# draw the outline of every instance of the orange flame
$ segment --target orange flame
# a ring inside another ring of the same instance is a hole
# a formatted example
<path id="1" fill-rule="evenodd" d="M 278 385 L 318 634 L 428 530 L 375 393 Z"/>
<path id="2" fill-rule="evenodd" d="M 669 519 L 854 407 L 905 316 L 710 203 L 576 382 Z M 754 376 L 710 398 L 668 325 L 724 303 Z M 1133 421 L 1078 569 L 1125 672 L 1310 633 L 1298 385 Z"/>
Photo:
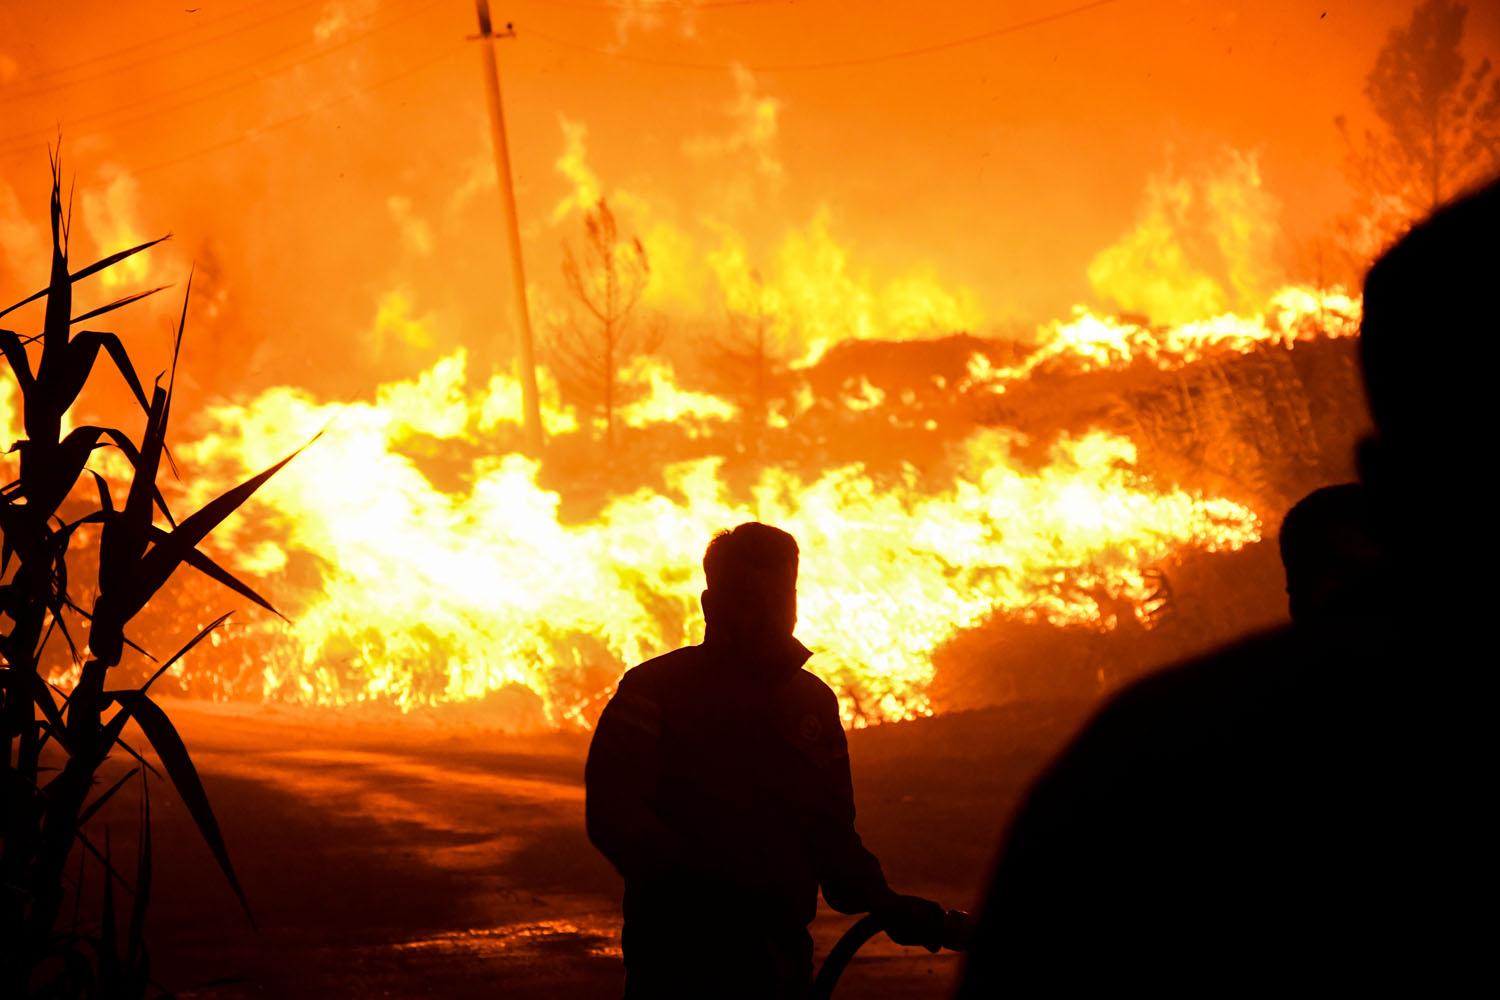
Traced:
<path id="1" fill-rule="evenodd" d="M 588 706 L 627 666 L 700 635 L 701 550 L 714 531 L 751 518 L 778 524 L 798 537 L 804 549 L 800 636 L 817 652 L 811 667 L 837 689 L 845 718 L 855 724 L 928 715 L 933 653 L 949 638 L 1000 610 L 1050 622 L 1111 624 L 1088 591 L 1142 603 L 1149 595 L 1144 570 L 1182 548 L 1235 549 L 1260 537 L 1258 517 L 1243 505 L 1155 486 L 1137 476 L 1132 442 L 1101 431 L 1056 441 L 1043 467 L 1029 469 L 1014 453 L 1024 441 L 1011 431 L 976 430 L 950 459 L 947 486 L 919 489 L 914 471 L 898 484 L 882 482 L 857 463 L 807 479 L 774 467 L 763 471 L 746 498 L 731 495 L 715 458 L 678 463 L 663 470 L 664 489 L 615 497 L 591 520 L 571 524 L 559 515 L 560 496 L 538 485 L 536 463 L 516 454 L 483 454 L 463 469 L 462 487 L 439 488 L 404 451 L 414 437 L 479 444 L 507 382 L 491 381 L 488 395 L 464 395 L 464 353 L 454 353 L 415 379 L 383 385 L 371 403 L 321 403 L 295 389 L 275 389 L 244 405 L 219 405 L 208 414 L 216 430 L 180 451 L 197 463 L 231 472 L 258 467 L 323 426 L 330 428 L 307 462 L 295 463 L 257 496 L 257 509 L 283 532 L 273 545 L 244 543 L 234 558 L 245 571 L 274 571 L 290 552 L 316 557 L 321 584 L 294 613 L 295 624 L 257 624 L 272 640 L 262 688 L 272 696 L 325 705 L 382 700 L 404 707 L 475 698 L 513 684 L 534 692 L 551 722 L 582 722 Z M 695 393 L 658 413 L 719 416 Z M 653 392 L 667 400 L 675 389 L 659 380 Z"/>
<path id="2" fill-rule="evenodd" d="M 767 467 L 746 493 L 730 489 L 717 457 L 680 462 L 662 470 L 662 487 L 614 497 L 587 521 L 563 517 L 560 495 L 540 485 L 535 461 L 489 446 L 501 424 L 519 424 L 519 389 L 510 376 L 493 375 L 478 393 L 466 389 L 466 354 L 459 349 L 414 378 L 381 385 L 370 402 L 327 403 L 298 388 L 276 387 L 247 402 L 212 405 L 204 415 L 210 432 L 176 450 L 184 460 L 225 479 L 251 474 L 326 427 L 313 452 L 265 486 L 223 543 L 238 570 L 266 577 L 296 564 L 315 566 L 314 583 L 288 601 L 294 624 L 262 620 L 251 626 L 265 655 L 251 688 L 264 696 L 311 704 L 387 703 L 403 709 L 475 699 L 510 686 L 531 692 L 548 722 L 586 725 L 590 709 L 629 665 L 701 636 L 699 560 L 713 532 L 751 518 L 778 524 L 796 535 L 804 549 L 799 635 L 817 652 L 810 666 L 837 690 L 845 719 L 855 725 L 929 714 L 934 652 L 996 612 L 1057 624 L 1116 625 L 1100 599 L 1142 609 L 1152 594 L 1148 571 L 1188 549 L 1233 550 L 1260 539 L 1261 520 L 1244 504 L 1153 484 L 1137 472 L 1134 444 L 1100 429 L 1053 442 L 1039 467 L 1017 457 L 1028 442 L 1015 431 L 976 428 L 945 458 L 939 475 L 909 470 L 894 482 L 854 463 L 809 477 Z M 971 363 L 968 388 L 997 392 L 1036 373 L 1146 364 L 1172 370 L 1213 355 L 1356 333 L 1361 303 L 1341 293 L 1287 287 L 1273 297 L 1266 313 L 1158 327 L 1077 311 L 1072 320 L 1045 325 L 1032 355 L 1006 370 Z M 623 416 L 630 427 L 673 422 L 697 437 L 740 415 L 719 397 L 678 387 L 667 364 L 646 359 L 625 374 L 645 391 Z M 544 421 L 553 436 L 587 433 L 543 370 Z M 442 442 L 442 453 L 472 455 L 437 477 L 414 457 L 422 441 Z M 0 431 L 19 434 L 9 381 L 0 379 Z M 881 390 L 863 381 L 849 403 L 853 409 L 883 405 Z"/>

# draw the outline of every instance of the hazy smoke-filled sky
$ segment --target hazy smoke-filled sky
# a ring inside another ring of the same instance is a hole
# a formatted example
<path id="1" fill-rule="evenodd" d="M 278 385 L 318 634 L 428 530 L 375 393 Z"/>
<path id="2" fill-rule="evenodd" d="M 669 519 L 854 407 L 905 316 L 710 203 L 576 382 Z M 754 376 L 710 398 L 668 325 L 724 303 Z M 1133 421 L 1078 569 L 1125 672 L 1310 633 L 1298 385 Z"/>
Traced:
<path id="1" fill-rule="evenodd" d="M 1212 231 L 1226 211 L 1250 226 L 1232 247 L 1204 231 L 1193 237 L 1227 259 L 1218 291 L 1188 282 L 1208 308 L 1300 268 L 1298 251 L 1348 200 L 1335 115 L 1368 116 L 1362 82 L 1384 37 L 1410 14 L 1411 0 L 1113 0 L 1018 0 L 1001 3 L 530 0 L 493 5 L 497 23 L 514 22 L 518 37 L 498 44 L 523 230 L 539 328 L 562 309 L 559 246 L 578 231 L 578 206 L 604 194 L 653 255 L 649 305 L 659 316 L 711 319 L 725 308 L 713 276 L 753 268 L 787 284 L 806 277 L 833 316 L 863 309 L 880 318 L 930 309 L 932 324 L 1014 331 L 1110 296 L 1111 281 L 1143 253 L 1139 231 L 1177 184 L 1230 193 L 1193 224 Z M 176 239 L 126 282 L 181 282 L 192 262 L 200 275 L 188 363 L 202 387 L 226 391 L 290 382 L 341 395 L 424 367 L 455 344 L 503 354 L 507 273 L 471 3 L 466 0 L 202 0 L 36 3 L 0 5 L 0 286 L 6 299 L 23 296 L 45 278 L 46 145 L 62 130 L 66 170 L 75 178 L 76 253 L 93 254 L 170 230 Z M 1465 44 L 1471 59 L 1500 55 L 1500 6 L 1471 3 Z M 1180 300 L 1179 282 L 1160 294 L 1139 288 L 1102 305 L 1151 313 Z M 142 325 L 147 351 L 162 348 L 165 301 Z"/>

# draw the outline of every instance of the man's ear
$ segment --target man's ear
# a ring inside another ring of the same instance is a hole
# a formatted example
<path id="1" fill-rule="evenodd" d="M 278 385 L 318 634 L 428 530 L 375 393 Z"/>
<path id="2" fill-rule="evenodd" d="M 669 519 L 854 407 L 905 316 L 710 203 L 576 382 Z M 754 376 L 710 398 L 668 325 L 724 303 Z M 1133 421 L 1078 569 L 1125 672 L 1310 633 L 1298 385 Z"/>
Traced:
<path id="1" fill-rule="evenodd" d="M 700 593 L 700 604 L 706 621 L 713 617 L 714 607 L 716 603 L 715 595 L 710 590 L 706 589 Z"/>

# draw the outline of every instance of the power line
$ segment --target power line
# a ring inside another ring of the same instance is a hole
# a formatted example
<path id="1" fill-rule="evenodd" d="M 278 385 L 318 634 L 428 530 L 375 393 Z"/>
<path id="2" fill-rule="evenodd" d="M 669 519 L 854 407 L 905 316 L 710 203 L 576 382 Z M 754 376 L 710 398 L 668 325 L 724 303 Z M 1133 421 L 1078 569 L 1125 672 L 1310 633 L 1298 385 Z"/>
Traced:
<path id="1" fill-rule="evenodd" d="M 458 46 L 446 50 L 431 58 L 326 102 L 303 110 L 295 114 L 263 124 L 214 144 L 187 152 L 169 159 L 153 162 L 132 170 L 132 174 L 141 175 L 179 164 L 253 139 L 264 133 L 285 127 L 348 102 L 362 95 L 412 77 L 465 51 L 464 47 Z"/>
<path id="2" fill-rule="evenodd" d="M 20 100 L 103 79 L 123 71 L 176 55 L 199 46 L 254 30 L 296 13 L 325 4 L 328 0 L 303 0 L 251 22 L 168 51 L 154 54 L 80 78 L 4 94 L 7 99 Z M 709 0 L 669 3 L 664 0 L 645 4 L 628 0 L 603 0 L 575 2 L 568 0 L 529 0 L 542 5 L 575 9 L 636 11 L 641 13 L 674 12 L 689 13 L 700 10 L 770 6 L 795 6 L 799 0 Z M 226 14 L 219 21 L 207 20 L 80 60 L 72 64 L 27 74 L 31 82 L 70 73 L 102 62 L 108 62 L 137 51 L 215 28 L 248 15 L 263 12 L 264 5 L 253 3 Z"/>
<path id="3" fill-rule="evenodd" d="M 924 55 L 1015 33 L 1117 3 L 1122 0 L 1095 0 L 1089 3 L 1020 22 L 1016 22 L 980 33 L 908 49 L 841 60 L 787 64 L 749 65 L 748 69 L 759 72 L 801 71 L 864 65 Z M 452 49 L 334 99 L 274 121 L 268 122 L 217 143 L 143 166 L 134 172 L 140 174 L 167 168 L 250 140 L 266 132 L 285 127 L 352 100 L 364 93 L 374 91 L 411 77 L 455 56 L 462 49 Z M 594 48 L 532 31 L 537 36 L 555 44 L 607 57 L 679 68 L 722 71 L 725 64 L 695 63 L 655 59 Z M 309 58 L 314 58 L 354 43 L 393 26 L 434 5 L 438 0 L 433 1 L 363 34 L 349 38 Z M 103 131 L 205 100 L 259 81 L 253 80 L 180 103 L 125 122 L 114 123 L 96 131 Z M 720 6 L 748 6 L 765 0 L 724 0 Z M 13 158 L 27 149 L 0 153 L 0 160 Z M 269 75 L 274 75 L 310 60 L 300 60 Z"/>
<path id="4" fill-rule="evenodd" d="M 275 53 L 268 58 L 260 58 L 226 71 L 204 77 L 177 91 L 161 93 L 145 99 L 69 119 L 67 124 L 74 125 L 102 119 L 108 123 L 95 127 L 89 135 L 149 120 L 163 114 L 208 101 L 262 82 L 269 78 L 289 71 L 363 41 L 427 11 L 443 0 L 429 0 L 384 23 L 321 48 L 302 58 L 297 58 L 267 72 L 168 104 L 160 106 L 157 102 L 192 90 L 206 83 L 235 76 L 307 47 L 298 46 Z M 20 153 L 30 153 L 37 138 L 51 136 L 56 127 L 45 127 L 0 138 L 0 159 L 11 158 Z M 140 108 L 151 108 L 144 113 L 116 120 L 114 116 Z"/>
<path id="5" fill-rule="evenodd" d="M 112 76 L 120 72 L 176 55 L 202 45 L 244 33 L 264 26 L 291 14 L 319 5 L 325 0 L 307 0 L 283 9 L 253 22 L 162 53 L 157 53 L 87 76 L 25 91 L 3 94 L 8 99 L 23 99 L 54 92 Z M 71 72 L 99 62 L 109 61 L 127 54 L 219 25 L 212 21 L 151 38 L 80 61 L 71 65 L 27 75 L 33 81 Z M 252 6 L 225 16 L 235 18 L 247 13 L 253 13 L 263 8 Z"/>
<path id="6" fill-rule="evenodd" d="M 413 16 L 436 4 L 439 0 L 430 0 L 427 4 L 400 15 L 388 22 L 356 35 L 350 36 L 322 48 L 305 43 L 284 48 L 199 79 L 175 89 L 179 93 L 277 61 L 281 57 L 311 48 L 315 50 L 305 58 L 296 60 L 261 77 L 272 75 L 336 52 Z M 102 119 L 108 119 L 120 113 L 148 106 L 161 99 L 174 96 L 173 92 L 162 92 L 150 97 L 68 119 L 70 125 Z M 53 131 L 50 127 L 11 135 L 0 139 L 0 143 L 6 144 Z M 212 92 L 214 96 L 236 88 L 232 87 Z M 253 78 L 241 85 L 248 85 L 258 81 Z"/>
<path id="7" fill-rule="evenodd" d="M 863 56 L 798 63 L 768 64 L 743 64 L 747 70 L 767 73 L 809 71 L 855 67 L 921 56 L 969 45 L 1020 32 L 1125 1 L 1123 0 L 1093 0 L 1087 3 L 1049 14 L 1005 25 L 979 33 L 916 47 Z M 612 59 L 673 68 L 713 71 L 724 71 L 726 64 L 680 61 L 643 56 L 585 45 L 528 27 L 527 32 L 559 47 L 587 52 Z"/>
<path id="8" fill-rule="evenodd" d="M 631 2 L 624 0 L 595 0 L 595 2 L 562 0 L 532 0 L 543 5 L 579 9 L 600 9 L 629 11 L 645 14 L 668 12 L 690 13 L 698 10 L 771 6 L 795 6 L 799 0 L 710 0 L 669 3 L 664 0 L 653 2 Z"/>

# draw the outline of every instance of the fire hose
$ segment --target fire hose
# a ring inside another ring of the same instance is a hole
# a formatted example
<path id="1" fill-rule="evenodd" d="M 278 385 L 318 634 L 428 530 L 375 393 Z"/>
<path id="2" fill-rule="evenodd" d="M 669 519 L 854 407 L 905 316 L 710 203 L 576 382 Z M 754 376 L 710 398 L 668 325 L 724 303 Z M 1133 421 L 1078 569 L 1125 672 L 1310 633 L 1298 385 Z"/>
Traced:
<path id="1" fill-rule="evenodd" d="M 886 930 L 877 916 L 870 914 L 860 919 L 847 930 L 831 950 L 821 967 L 808 996 L 809 1000 L 830 1000 L 839 979 L 858 950 L 872 938 Z M 959 952 L 966 950 L 971 927 L 969 914 L 959 910 L 949 910 L 945 912 L 942 948 Z"/>

